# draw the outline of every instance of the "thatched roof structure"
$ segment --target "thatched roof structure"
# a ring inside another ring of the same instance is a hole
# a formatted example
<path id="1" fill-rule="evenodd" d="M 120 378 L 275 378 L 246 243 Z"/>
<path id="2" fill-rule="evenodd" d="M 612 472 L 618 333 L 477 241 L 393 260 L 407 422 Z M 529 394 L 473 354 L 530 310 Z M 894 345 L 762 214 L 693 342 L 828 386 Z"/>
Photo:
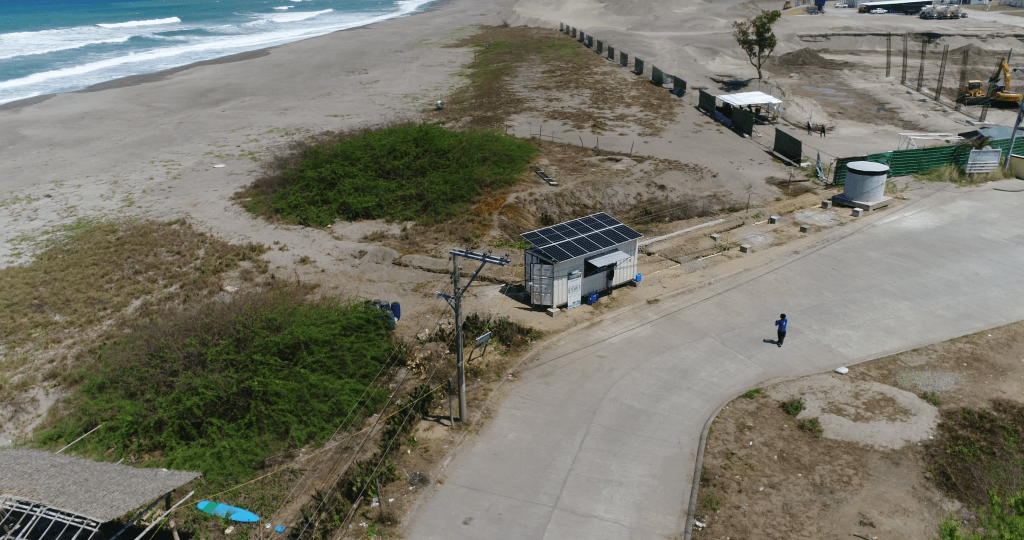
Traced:
<path id="1" fill-rule="evenodd" d="M 108 522 L 151 502 L 198 477 L 201 473 L 158 469 L 144 469 L 110 463 L 97 462 L 73 456 L 36 450 L 15 449 L 0 451 L 0 499 L 7 497 L 41 503 L 52 508 L 91 519 L 99 523 Z"/>

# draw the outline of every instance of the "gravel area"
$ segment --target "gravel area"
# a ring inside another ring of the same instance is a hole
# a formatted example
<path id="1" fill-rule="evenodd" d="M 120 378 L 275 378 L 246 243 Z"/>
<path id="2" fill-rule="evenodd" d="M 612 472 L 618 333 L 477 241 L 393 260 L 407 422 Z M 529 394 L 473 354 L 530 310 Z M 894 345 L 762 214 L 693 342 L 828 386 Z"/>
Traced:
<path id="1" fill-rule="evenodd" d="M 960 386 L 962 381 L 960 375 L 952 372 L 944 371 L 935 371 L 926 370 L 922 371 L 909 371 L 901 373 L 896 376 L 896 381 L 900 386 L 911 387 L 923 391 L 939 392 L 953 390 Z"/>

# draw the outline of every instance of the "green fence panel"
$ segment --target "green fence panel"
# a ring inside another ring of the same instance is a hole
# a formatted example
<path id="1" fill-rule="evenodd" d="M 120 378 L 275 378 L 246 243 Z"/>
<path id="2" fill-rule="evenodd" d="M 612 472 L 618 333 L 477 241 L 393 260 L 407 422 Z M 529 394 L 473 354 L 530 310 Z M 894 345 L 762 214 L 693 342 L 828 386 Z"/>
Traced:
<path id="1" fill-rule="evenodd" d="M 776 127 L 774 145 L 773 150 L 780 155 L 793 162 L 800 163 L 802 156 L 802 142 L 786 133 L 780 129 Z"/>
<path id="2" fill-rule="evenodd" d="M 703 90 L 699 90 L 699 95 L 698 108 L 704 111 L 709 114 L 713 113 L 715 109 L 716 105 L 715 96 L 708 93 Z"/>
<path id="3" fill-rule="evenodd" d="M 737 108 L 733 108 L 732 114 L 733 128 L 739 133 L 751 136 L 754 124 L 754 117 L 752 113 L 746 110 Z"/>
<path id="4" fill-rule="evenodd" d="M 644 71 L 644 61 L 634 56 L 634 74 L 639 75 L 643 75 Z"/>
<path id="5" fill-rule="evenodd" d="M 845 180 L 847 172 L 847 168 L 846 167 L 848 163 L 856 161 L 862 161 L 866 160 L 866 156 L 853 156 L 855 157 L 837 158 L 837 159 L 834 171 L 833 180 L 833 185 L 845 185 Z"/>
<path id="6" fill-rule="evenodd" d="M 620 64 L 623 68 L 628 66 L 628 58 L 629 58 L 627 53 L 620 51 Z"/>
<path id="7" fill-rule="evenodd" d="M 652 66 L 652 70 L 651 83 L 662 87 L 665 83 L 663 73 L 660 69 L 655 66 Z"/>
<path id="8" fill-rule="evenodd" d="M 607 49 L 607 59 L 612 60 L 616 59 L 615 58 L 615 49 L 614 47 L 609 45 Z"/>

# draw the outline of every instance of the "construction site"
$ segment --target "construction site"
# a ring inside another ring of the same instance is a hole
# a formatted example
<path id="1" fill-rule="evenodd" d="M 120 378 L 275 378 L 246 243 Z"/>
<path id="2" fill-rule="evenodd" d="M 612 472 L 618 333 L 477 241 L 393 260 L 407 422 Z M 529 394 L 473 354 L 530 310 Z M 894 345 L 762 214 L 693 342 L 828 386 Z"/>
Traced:
<path id="1" fill-rule="evenodd" d="M 754 290 L 742 288 L 826 253 L 833 273 L 875 253 L 862 245 L 841 255 L 829 249 L 881 231 L 941 199 L 958 218 L 979 194 L 1024 192 L 1024 142 L 1015 129 L 1024 93 L 1024 7 L 913 2 L 695 2 L 677 6 L 619 1 L 486 0 L 486 7 L 454 0 L 404 18 L 267 49 L 268 54 L 161 75 L 141 83 L 0 106 L 9 171 L 2 185 L 0 364 L 0 540 L 190 540 L 195 539 L 490 538 L 520 522 L 524 537 L 752 538 L 937 537 L 943 518 L 980 526 L 985 489 L 1019 490 L 1017 483 L 955 487 L 961 470 L 934 468 L 951 436 L 976 437 L 949 415 L 968 407 L 1019 430 L 1021 327 L 1008 305 L 1021 305 L 1011 285 L 984 301 L 998 317 L 980 327 L 935 324 L 948 334 L 917 333 L 927 315 L 968 309 L 963 301 L 924 308 L 924 298 L 864 301 L 833 293 L 828 272 L 816 270 Z M 881 321 L 908 330 L 873 344 L 870 321 L 838 332 L 828 348 L 800 349 L 800 326 L 826 319 L 830 326 L 895 305 L 907 311 Z M 792 360 L 764 358 L 733 345 L 730 322 L 764 318 L 767 338 L 780 309 L 796 320 L 788 346 L 758 337 Z M 760 66 L 733 38 L 734 24 L 774 9 L 776 45 Z M 924 255 L 900 260 L 880 282 L 926 273 Z M 657 347 L 689 332 L 713 331 L 722 350 L 691 337 L 672 354 Z M 672 397 L 683 382 L 721 391 L 686 403 Z M 340 174 L 311 172 L 327 156 L 357 156 Z M 706 307 L 736 291 L 768 308 Z M 669 435 L 641 430 L 678 416 L 696 423 Z M 830 355 L 853 371 L 843 379 L 813 362 Z M 743 371 L 714 370 L 728 354 L 744 355 Z M 599 432 L 606 447 L 587 455 L 585 439 Z M 527 404 L 544 402 L 560 413 L 535 413 Z M 904 240 L 888 235 L 876 243 L 895 248 Z M 637 439 L 665 451 L 650 457 Z"/>

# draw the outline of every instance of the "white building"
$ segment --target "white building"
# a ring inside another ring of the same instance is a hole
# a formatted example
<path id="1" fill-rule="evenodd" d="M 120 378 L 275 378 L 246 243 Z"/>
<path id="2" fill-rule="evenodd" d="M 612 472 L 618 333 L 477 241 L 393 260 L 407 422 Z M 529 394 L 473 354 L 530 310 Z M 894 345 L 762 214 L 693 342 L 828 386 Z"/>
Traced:
<path id="1" fill-rule="evenodd" d="M 576 307 L 588 294 L 597 293 L 634 280 L 637 272 L 637 257 L 638 239 L 644 236 L 603 212 L 522 234 L 521 237 L 533 246 L 524 252 L 525 280 L 532 304 L 540 306 L 559 306 Z"/>

